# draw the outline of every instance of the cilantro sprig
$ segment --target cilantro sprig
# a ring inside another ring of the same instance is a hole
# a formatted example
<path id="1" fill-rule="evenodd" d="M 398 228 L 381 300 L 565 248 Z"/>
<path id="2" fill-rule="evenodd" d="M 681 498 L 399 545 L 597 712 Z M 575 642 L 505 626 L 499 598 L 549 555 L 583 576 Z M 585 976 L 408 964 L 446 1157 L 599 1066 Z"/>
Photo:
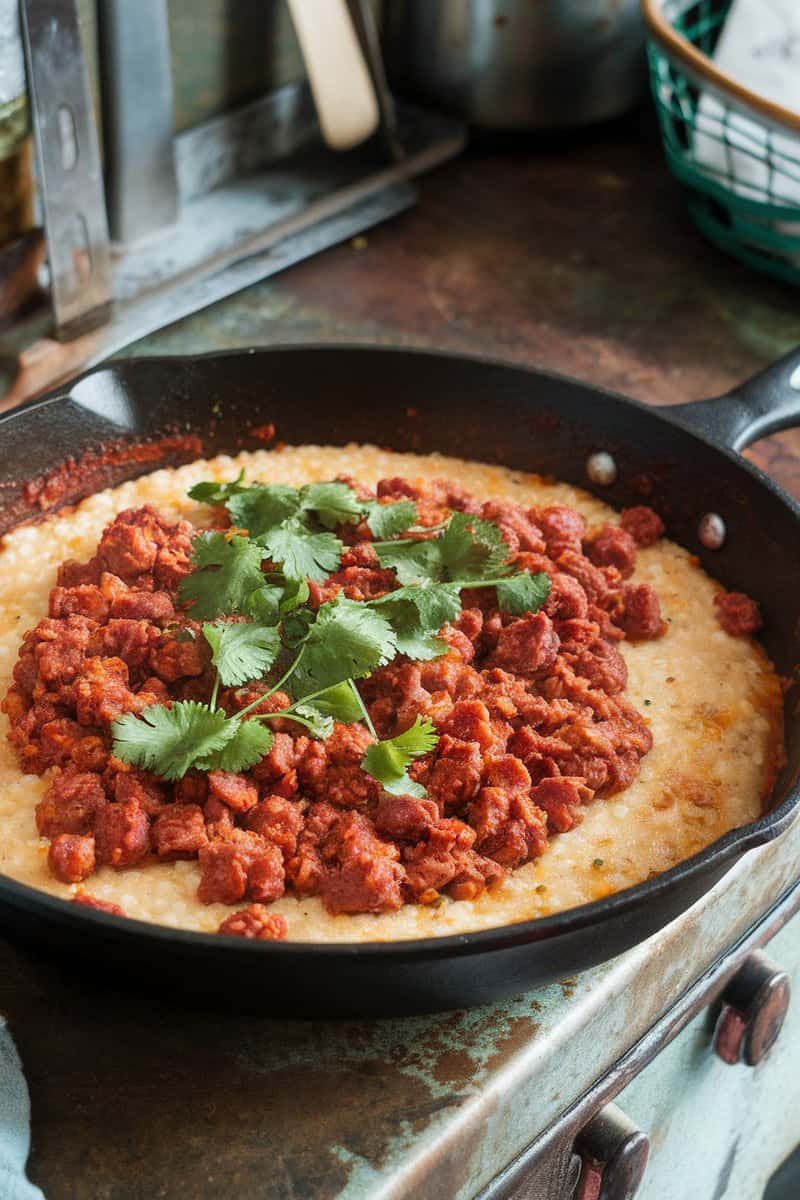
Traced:
<path id="1" fill-rule="evenodd" d="M 452 584 L 430 584 L 426 586 L 409 586 L 401 587 L 372 602 L 371 607 L 387 619 L 393 629 L 397 652 L 419 661 L 429 660 L 447 652 L 449 645 L 436 635 L 445 623 L 455 621 L 462 610 L 457 586 Z"/>
<path id="2" fill-rule="evenodd" d="M 212 710 L 207 705 L 194 701 L 177 701 L 170 706 L 152 705 L 144 709 L 140 716 L 128 713 L 118 718 L 112 726 L 115 754 L 124 761 L 153 772 L 169 780 L 181 778 L 198 761 L 211 758 L 222 750 L 230 736 L 226 714 L 221 710 Z"/>
<path id="3" fill-rule="evenodd" d="M 388 539 L 396 536 L 411 528 L 417 521 L 418 513 L 416 504 L 410 500 L 403 500 L 391 503 L 382 503 L 378 500 L 365 502 L 364 508 L 368 527 L 376 539 Z"/>
<path id="4" fill-rule="evenodd" d="M 368 748 L 362 761 L 363 769 L 379 781 L 385 790 L 393 794 L 425 797 L 425 789 L 408 775 L 408 768 L 413 760 L 431 751 L 438 743 L 438 736 L 430 719 L 417 716 L 415 723 L 404 732 L 392 738 L 377 742 Z"/>
<path id="5" fill-rule="evenodd" d="M 230 483 L 199 482 L 189 493 L 195 500 L 226 506 L 234 524 L 231 532 L 202 532 L 193 543 L 193 571 L 180 583 L 179 596 L 191 619 L 201 621 L 215 674 L 209 702 L 176 701 L 120 717 L 112 726 L 116 756 L 168 779 L 180 779 L 189 769 L 244 771 L 269 752 L 274 738 L 267 722 L 290 718 L 315 738 L 327 739 L 335 722 L 364 722 L 375 739 L 361 765 L 390 792 L 424 796 L 424 789 L 407 774 L 412 761 L 435 747 L 437 736 L 430 720 L 420 718 L 401 735 L 380 741 L 355 683 L 401 654 L 415 660 L 431 659 L 449 651 L 440 629 L 459 617 L 462 590 L 495 586 L 500 609 L 516 614 L 538 610 L 550 594 L 550 580 L 545 573 L 512 572 L 507 545 L 496 525 L 470 514 L 455 513 L 439 528 L 414 531 L 418 515 L 414 501 L 363 500 L 344 482 L 310 484 L 297 490 L 282 484 L 247 484 L 242 473 Z M 342 545 L 334 530 L 362 521 L 369 526 L 381 565 L 395 570 L 399 587 L 372 601 L 354 602 L 340 594 L 311 610 L 309 581 L 321 582 L 340 565 Z M 277 674 L 279 678 L 232 716 L 217 705 L 219 689 L 259 683 Z M 289 707 L 273 712 L 261 712 L 271 696 L 283 688 L 291 695 Z"/>

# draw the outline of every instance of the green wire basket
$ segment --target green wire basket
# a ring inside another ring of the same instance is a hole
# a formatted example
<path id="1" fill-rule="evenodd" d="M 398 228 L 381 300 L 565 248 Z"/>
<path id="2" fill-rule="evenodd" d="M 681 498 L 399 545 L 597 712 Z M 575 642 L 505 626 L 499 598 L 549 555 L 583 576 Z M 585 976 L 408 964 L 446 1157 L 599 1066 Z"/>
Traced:
<path id="1" fill-rule="evenodd" d="M 676 178 L 687 188 L 690 215 L 698 227 L 716 245 L 752 267 L 789 282 L 800 284 L 800 116 L 749 91 L 716 66 L 711 56 L 733 0 L 641 0 L 649 32 L 648 55 L 652 90 L 659 118 L 668 165 Z"/>

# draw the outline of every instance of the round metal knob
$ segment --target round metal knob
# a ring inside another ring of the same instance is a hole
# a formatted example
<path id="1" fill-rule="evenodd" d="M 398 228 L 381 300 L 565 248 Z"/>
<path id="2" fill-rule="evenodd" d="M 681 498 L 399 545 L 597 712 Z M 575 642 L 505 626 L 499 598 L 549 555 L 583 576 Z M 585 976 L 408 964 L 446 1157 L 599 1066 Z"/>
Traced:
<path id="1" fill-rule="evenodd" d="M 634 1200 L 644 1177 L 649 1151 L 649 1138 L 615 1105 L 609 1103 L 583 1129 L 576 1139 L 574 1148 L 581 1160 L 581 1170 L 573 1196 L 574 1200 Z"/>
<path id="2" fill-rule="evenodd" d="M 723 1061 L 733 1065 L 741 1062 L 754 1067 L 766 1057 L 779 1036 L 790 1003 L 790 986 L 788 976 L 776 966 L 762 952 L 753 952 L 724 990 L 722 998 L 723 1004 L 714 1035 L 714 1050 Z"/>

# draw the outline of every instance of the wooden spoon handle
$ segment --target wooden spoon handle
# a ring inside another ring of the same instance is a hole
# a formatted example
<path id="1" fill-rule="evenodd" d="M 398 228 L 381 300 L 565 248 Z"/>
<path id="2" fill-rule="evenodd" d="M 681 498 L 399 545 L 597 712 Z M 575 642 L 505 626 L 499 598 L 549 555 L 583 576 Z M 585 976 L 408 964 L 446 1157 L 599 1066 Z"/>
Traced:
<path id="1" fill-rule="evenodd" d="M 334 150 L 350 149 L 374 133 L 379 123 L 379 108 L 368 69 L 344 0 L 288 0 L 290 11 L 303 56 L 323 135 L 327 144 Z"/>

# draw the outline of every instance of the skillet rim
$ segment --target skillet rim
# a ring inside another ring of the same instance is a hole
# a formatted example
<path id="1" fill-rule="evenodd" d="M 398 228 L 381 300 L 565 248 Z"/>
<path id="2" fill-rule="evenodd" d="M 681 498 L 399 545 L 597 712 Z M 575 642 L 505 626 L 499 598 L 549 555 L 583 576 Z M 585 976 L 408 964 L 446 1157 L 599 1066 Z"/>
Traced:
<path id="1" fill-rule="evenodd" d="M 747 851 L 772 842 L 792 824 L 800 804 L 800 781 L 796 782 L 781 802 L 754 821 L 726 832 L 708 846 L 656 876 L 602 898 L 545 916 L 456 934 L 385 941 L 341 942 L 288 941 L 266 942 L 184 929 L 124 916 L 122 926 L 119 917 L 72 903 L 0 873 L 0 899 L 6 898 L 78 927 L 86 920 L 96 928 L 134 939 L 145 937 L 160 942 L 178 943 L 196 950 L 225 947 L 240 954 L 276 954 L 289 959 L 311 952 L 326 958 L 342 954 L 348 958 L 432 958 L 502 950 L 570 934 L 636 910 L 642 903 L 651 904 L 695 874 L 732 865 Z M 800 504 L 765 472 L 738 452 L 693 427 L 685 418 L 686 411 L 701 408 L 703 400 L 675 405 L 682 416 L 669 416 L 671 405 L 651 405 L 578 378 L 497 357 L 408 344 L 399 346 L 364 342 L 290 342 L 206 352 L 194 355 L 146 355 L 109 360 L 94 367 L 45 396 L 0 415 L 0 428 L 52 405 L 70 403 L 74 386 L 104 371 L 122 372 L 146 363 L 150 368 L 201 370 L 204 362 L 278 353 L 309 354 L 316 352 L 369 352 L 379 355 L 438 359 L 497 368 L 578 387 L 603 400 L 609 400 L 673 427 L 723 456 L 781 501 L 795 518 L 800 520 Z"/>

